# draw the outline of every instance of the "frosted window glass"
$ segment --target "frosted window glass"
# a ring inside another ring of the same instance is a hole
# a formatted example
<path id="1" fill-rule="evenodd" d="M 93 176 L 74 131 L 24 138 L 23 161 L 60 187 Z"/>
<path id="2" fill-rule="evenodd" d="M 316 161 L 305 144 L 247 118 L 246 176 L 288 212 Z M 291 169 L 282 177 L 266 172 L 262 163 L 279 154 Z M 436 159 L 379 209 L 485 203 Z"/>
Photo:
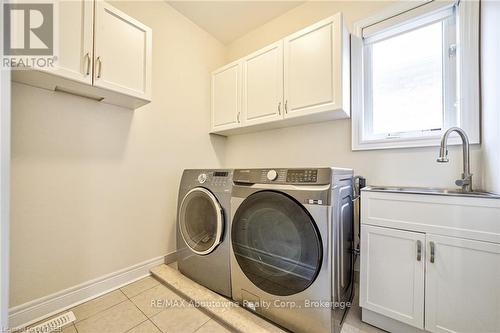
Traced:
<path id="1" fill-rule="evenodd" d="M 443 90 L 443 30 L 442 21 L 394 37 L 377 42 L 372 45 L 372 81 L 373 133 L 378 134 L 435 129 L 440 129 L 443 125 L 443 107 L 444 103 Z"/>

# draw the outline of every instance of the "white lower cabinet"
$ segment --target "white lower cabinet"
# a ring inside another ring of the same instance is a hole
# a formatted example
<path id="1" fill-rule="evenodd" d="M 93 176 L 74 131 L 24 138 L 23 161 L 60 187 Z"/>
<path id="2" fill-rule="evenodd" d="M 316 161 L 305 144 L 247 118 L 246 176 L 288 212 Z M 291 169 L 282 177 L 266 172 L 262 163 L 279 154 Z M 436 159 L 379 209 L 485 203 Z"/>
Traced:
<path id="1" fill-rule="evenodd" d="M 428 234 L 426 237 L 429 254 L 426 269 L 425 310 L 425 327 L 428 332 L 500 332 L 500 244 L 485 242 Z"/>
<path id="2" fill-rule="evenodd" d="M 413 194 L 401 194 L 366 190 L 362 192 L 361 229 L 360 302 L 363 321 L 390 332 L 477 333 L 500 333 L 500 199 L 487 199 L 468 197 L 438 196 Z"/>
<path id="3" fill-rule="evenodd" d="M 425 257 L 424 252 L 425 234 L 370 226 L 362 226 L 361 233 L 361 265 L 360 288 L 360 306 L 383 315 L 419 328 L 423 328 L 424 322 L 424 273 Z"/>

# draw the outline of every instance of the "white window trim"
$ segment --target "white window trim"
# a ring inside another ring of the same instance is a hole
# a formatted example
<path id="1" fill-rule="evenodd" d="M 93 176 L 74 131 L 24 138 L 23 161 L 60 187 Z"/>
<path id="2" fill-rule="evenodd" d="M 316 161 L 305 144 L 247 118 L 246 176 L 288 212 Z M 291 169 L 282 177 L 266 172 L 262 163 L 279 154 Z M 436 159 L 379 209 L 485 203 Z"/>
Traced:
<path id="1" fill-rule="evenodd" d="M 432 136 L 387 138 L 363 141 L 362 134 L 363 129 L 364 101 L 363 45 L 362 36 L 363 29 L 398 15 L 404 22 L 406 12 L 410 10 L 415 11 L 429 12 L 436 11 L 457 5 L 457 1 L 404 1 L 391 6 L 375 15 L 355 23 L 351 41 L 352 105 L 352 151 L 363 150 L 382 149 L 438 146 L 443 132 L 446 128 Z M 471 144 L 480 144 L 480 138 L 479 52 L 479 1 L 475 0 L 469 1 L 463 0 L 458 3 L 457 34 L 457 56 L 458 114 L 459 126 L 467 132 Z M 450 138 L 449 144 L 460 144 L 461 140 L 455 135 Z"/>

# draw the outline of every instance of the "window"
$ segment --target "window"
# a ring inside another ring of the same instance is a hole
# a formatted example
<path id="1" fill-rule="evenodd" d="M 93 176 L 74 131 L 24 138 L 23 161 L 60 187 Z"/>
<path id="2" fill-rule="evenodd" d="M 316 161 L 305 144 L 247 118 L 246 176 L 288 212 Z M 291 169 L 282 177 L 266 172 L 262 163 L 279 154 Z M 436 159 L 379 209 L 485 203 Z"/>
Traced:
<path id="1" fill-rule="evenodd" d="M 470 89 L 467 93 L 469 99 L 471 92 L 478 91 L 478 77 L 471 81 L 460 81 L 478 74 L 477 56 L 479 47 L 477 40 L 461 40 L 461 35 L 470 36 L 477 30 L 478 23 L 470 15 L 464 20 L 461 16 L 465 10 L 473 11 L 475 6 L 458 4 L 447 2 L 433 2 L 408 10 L 402 10 L 397 14 L 390 10 L 384 15 L 359 22 L 356 27 L 352 45 L 353 83 L 353 150 L 407 147 L 437 145 L 443 131 L 452 126 L 460 126 L 467 131 L 473 143 L 479 143 L 479 112 L 477 99 L 464 100 L 461 90 Z M 470 48 L 464 53 L 456 46 L 461 44 L 462 48 Z M 471 66 L 465 68 L 466 73 L 461 72 L 465 63 Z M 470 24 L 476 24 L 476 28 L 471 30 Z M 465 35 L 462 29 L 469 29 Z"/>

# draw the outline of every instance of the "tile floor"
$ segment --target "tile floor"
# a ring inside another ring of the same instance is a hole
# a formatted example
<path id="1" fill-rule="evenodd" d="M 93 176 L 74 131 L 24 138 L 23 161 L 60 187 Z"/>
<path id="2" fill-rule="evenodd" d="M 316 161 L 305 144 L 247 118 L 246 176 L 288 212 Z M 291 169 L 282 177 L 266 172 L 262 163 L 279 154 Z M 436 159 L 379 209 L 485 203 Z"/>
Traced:
<path id="1" fill-rule="evenodd" d="M 63 328 L 62 333 L 193 333 L 229 333 L 230 330 L 211 318 L 204 312 L 186 303 L 175 293 L 152 277 L 147 277 L 75 307 L 71 309 L 77 318 L 75 322 Z M 351 309 L 341 333 L 377 333 L 384 332 L 360 321 L 360 308 L 356 305 Z M 152 305 L 152 300 L 158 300 L 176 302 L 185 306 L 175 306 L 170 307 L 166 304 Z"/>
<path id="2" fill-rule="evenodd" d="M 74 313 L 76 318 L 75 322 L 63 328 L 62 333 L 178 333 L 207 333 L 214 332 L 229 333 L 230 331 L 196 308 L 188 305 L 181 307 L 169 307 L 165 305 L 152 306 L 151 301 L 156 300 L 178 302 L 184 302 L 180 297 L 152 277 L 147 277 L 128 285 L 70 309 Z"/>

